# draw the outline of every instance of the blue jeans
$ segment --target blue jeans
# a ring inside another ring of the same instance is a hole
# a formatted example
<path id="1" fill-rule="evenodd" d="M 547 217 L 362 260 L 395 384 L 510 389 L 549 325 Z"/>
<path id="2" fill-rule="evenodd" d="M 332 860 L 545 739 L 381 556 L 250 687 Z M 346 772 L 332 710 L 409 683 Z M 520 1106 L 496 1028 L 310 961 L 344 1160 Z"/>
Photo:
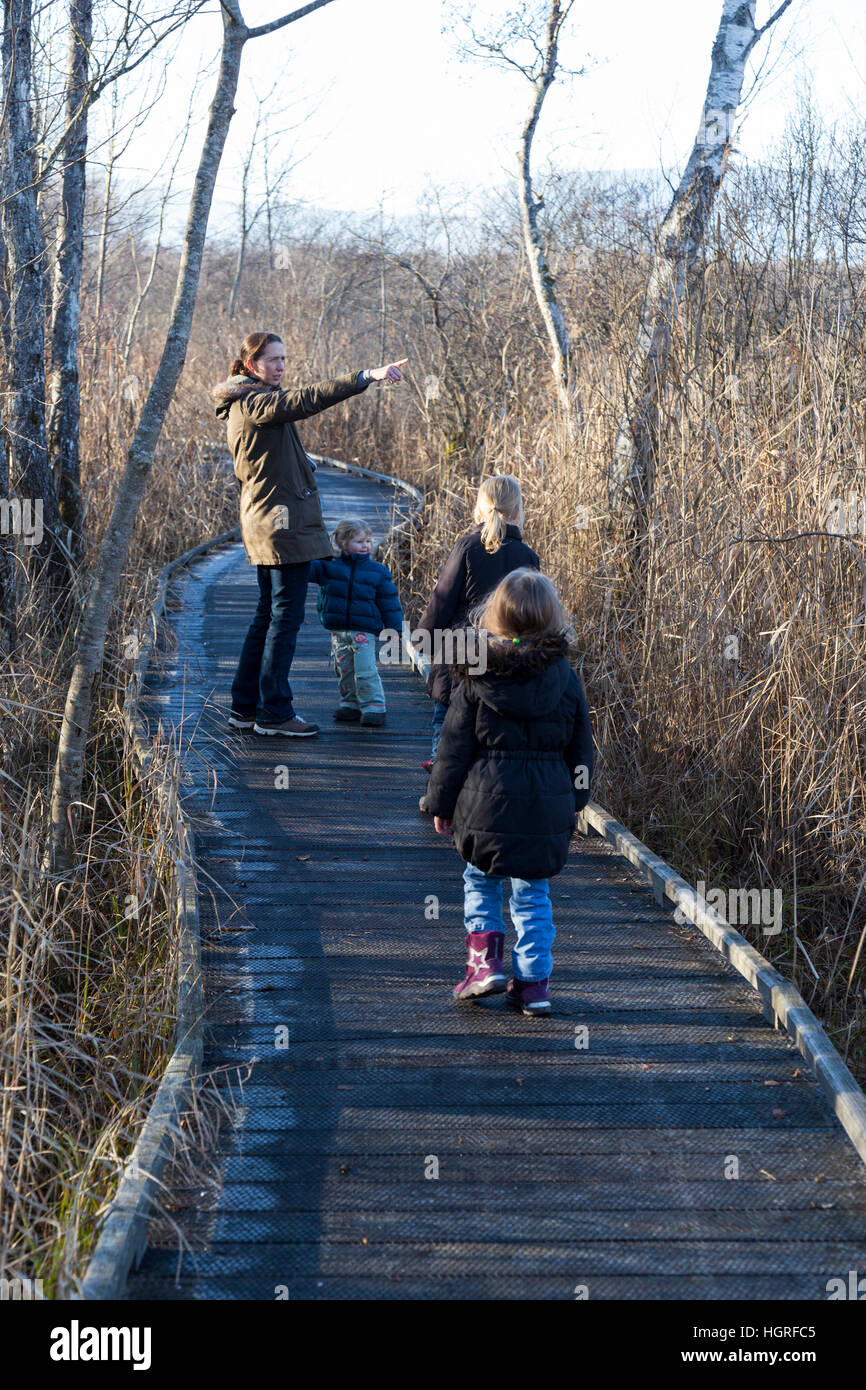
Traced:
<path id="1" fill-rule="evenodd" d="M 256 716 L 258 721 L 272 724 L 284 722 L 295 717 L 289 675 L 299 628 L 303 620 L 310 565 L 309 561 L 273 566 L 257 565 L 257 576 L 260 594 L 256 612 L 245 639 L 231 690 L 232 707 L 239 713 Z"/>
<path id="2" fill-rule="evenodd" d="M 435 760 L 442 728 L 448 709 L 448 705 L 436 699 L 433 706 L 432 723 L 433 734 L 432 735 L 431 760 Z"/>
<path id="3" fill-rule="evenodd" d="M 549 978 L 553 969 L 552 946 L 555 935 L 548 879 L 525 880 L 512 877 L 509 907 L 517 938 L 512 954 L 512 964 L 515 977 L 526 982 Z M 502 909 L 502 891 L 506 878 L 487 875 L 467 862 L 463 873 L 465 932 L 505 931 Z"/>

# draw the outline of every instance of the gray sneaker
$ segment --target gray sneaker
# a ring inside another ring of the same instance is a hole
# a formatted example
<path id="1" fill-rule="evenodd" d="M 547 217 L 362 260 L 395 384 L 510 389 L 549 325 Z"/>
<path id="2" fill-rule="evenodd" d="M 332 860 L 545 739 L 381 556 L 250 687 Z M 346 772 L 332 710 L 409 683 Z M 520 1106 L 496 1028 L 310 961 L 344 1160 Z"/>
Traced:
<path id="1" fill-rule="evenodd" d="M 254 715 L 248 715 L 238 711 L 233 708 L 230 712 L 228 723 L 230 727 L 237 729 L 245 730 L 252 729 L 255 723 L 255 719 Z"/>
<path id="2" fill-rule="evenodd" d="M 311 737 L 317 735 L 320 727 L 314 723 L 306 721 L 296 714 L 292 719 L 276 724 L 263 724 L 258 721 L 255 722 L 254 729 L 255 734 L 270 736 L 277 735 L 292 737 Z"/>

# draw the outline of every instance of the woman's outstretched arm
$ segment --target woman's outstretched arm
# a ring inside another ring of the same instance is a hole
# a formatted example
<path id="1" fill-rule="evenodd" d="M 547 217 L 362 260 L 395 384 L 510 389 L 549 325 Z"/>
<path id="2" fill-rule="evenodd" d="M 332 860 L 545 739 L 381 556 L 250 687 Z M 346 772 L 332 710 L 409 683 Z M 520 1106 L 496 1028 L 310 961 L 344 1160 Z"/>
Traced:
<path id="1" fill-rule="evenodd" d="M 242 411 L 255 424 L 263 426 L 283 424 L 307 418 L 364 391 L 373 382 L 387 381 L 396 383 L 404 378 L 400 367 L 409 359 L 403 359 L 399 362 L 374 369 L 370 369 L 310 386 L 298 391 L 287 391 L 277 388 L 252 391 L 241 399 Z"/>

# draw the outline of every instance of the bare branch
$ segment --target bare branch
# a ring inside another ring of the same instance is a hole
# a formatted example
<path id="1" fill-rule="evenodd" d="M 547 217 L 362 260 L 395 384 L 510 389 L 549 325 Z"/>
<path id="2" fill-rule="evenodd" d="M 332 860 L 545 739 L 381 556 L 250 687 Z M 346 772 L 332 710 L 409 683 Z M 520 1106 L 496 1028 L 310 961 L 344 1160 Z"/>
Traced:
<path id="1" fill-rule="evenodd" d="M 255 27 L 248 30 L 248 37 L 254 39 L 276 31 L 321 8 L 326 5 L 332 3 L 332 0 L 311 0 L 311 2 L 286 16 Z"/>

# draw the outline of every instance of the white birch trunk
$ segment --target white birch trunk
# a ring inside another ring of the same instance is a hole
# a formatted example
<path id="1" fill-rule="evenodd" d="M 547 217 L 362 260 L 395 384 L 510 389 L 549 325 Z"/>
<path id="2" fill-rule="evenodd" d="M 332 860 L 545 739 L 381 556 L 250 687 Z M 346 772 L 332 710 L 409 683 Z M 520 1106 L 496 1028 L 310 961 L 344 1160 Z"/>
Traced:
<path id="1" fill-rule="evenodd" d="M 551 368 L 559 402 L 570 419 L 572 405 L 570 387 L 570 340 L 564 317 L 556 296 L 555 279 L 549 266 L 537 218 L 543 202 L 533 194 L 531 168 L 532 144 L 545 98 L 556 76 L 559 34 L 564 20 L 560 0 L 551 0 L 546 33 L 544 63 L 533 83 L 533 94 L 529 110 L 522 132 L 518 156 L 518 184 L 523 242 L 528 264 L 530 279 L 552 352 Z"/>
<path id="2" fill-rule="evenodd" d="M 0 135 L 2 143 L 2 206 L 0 222 L 6 255 L 6 289 L 8 297 L 8 327 L 4 335 L 5 367 L 3 414 L 9 490 L 20 499 L 41 502 L 44 533 L 41 543 L 27 548 L 32 559 L 31 580 L 61 586 L 67 569 L 54 537 L 59 525 L 58 505 L 48 457 L 45 417 L 44 316 L 45 308 L 43 280 L 45 249 L 37 201 L 37 182 L 32 107 L 32 0 L 5 0 L 2 46 L 4 97 Z"/>
<path id="3" fill-rule="evenodd" d="M 653 490 L 653 465 L 659 434 L 659 407 L 669 362 L 673 328 L 682 302 L 691 283 L 724 168 L 743 87 L 747 63 L 754 46 L 792 2 L 784 0 L 760 30 L 755 23 L 756 0 L 723 0 L 719 28 L 713 45 L 709 81 L 698 131 L 689 160 L 660 229 L 627 376 L 625 406 L 619 425 L 609 475 L 609 504 L 612 513 L 624 511 L 641 532 Z"/>
<path id="4" fill-rule="evenodd" d="M 86 174 L 89 51 L 92 39 L 92 0 L 70 0 L 69 63 L 65 99 L 67 129 L 62 154 L 63 163 L 56 258 L 53 287 L 48 442 L 62 522 L 71 533 L 72 554 L 80 554 L 82 518 L 79 442 L 80 404 L 78 357 Z"/>

